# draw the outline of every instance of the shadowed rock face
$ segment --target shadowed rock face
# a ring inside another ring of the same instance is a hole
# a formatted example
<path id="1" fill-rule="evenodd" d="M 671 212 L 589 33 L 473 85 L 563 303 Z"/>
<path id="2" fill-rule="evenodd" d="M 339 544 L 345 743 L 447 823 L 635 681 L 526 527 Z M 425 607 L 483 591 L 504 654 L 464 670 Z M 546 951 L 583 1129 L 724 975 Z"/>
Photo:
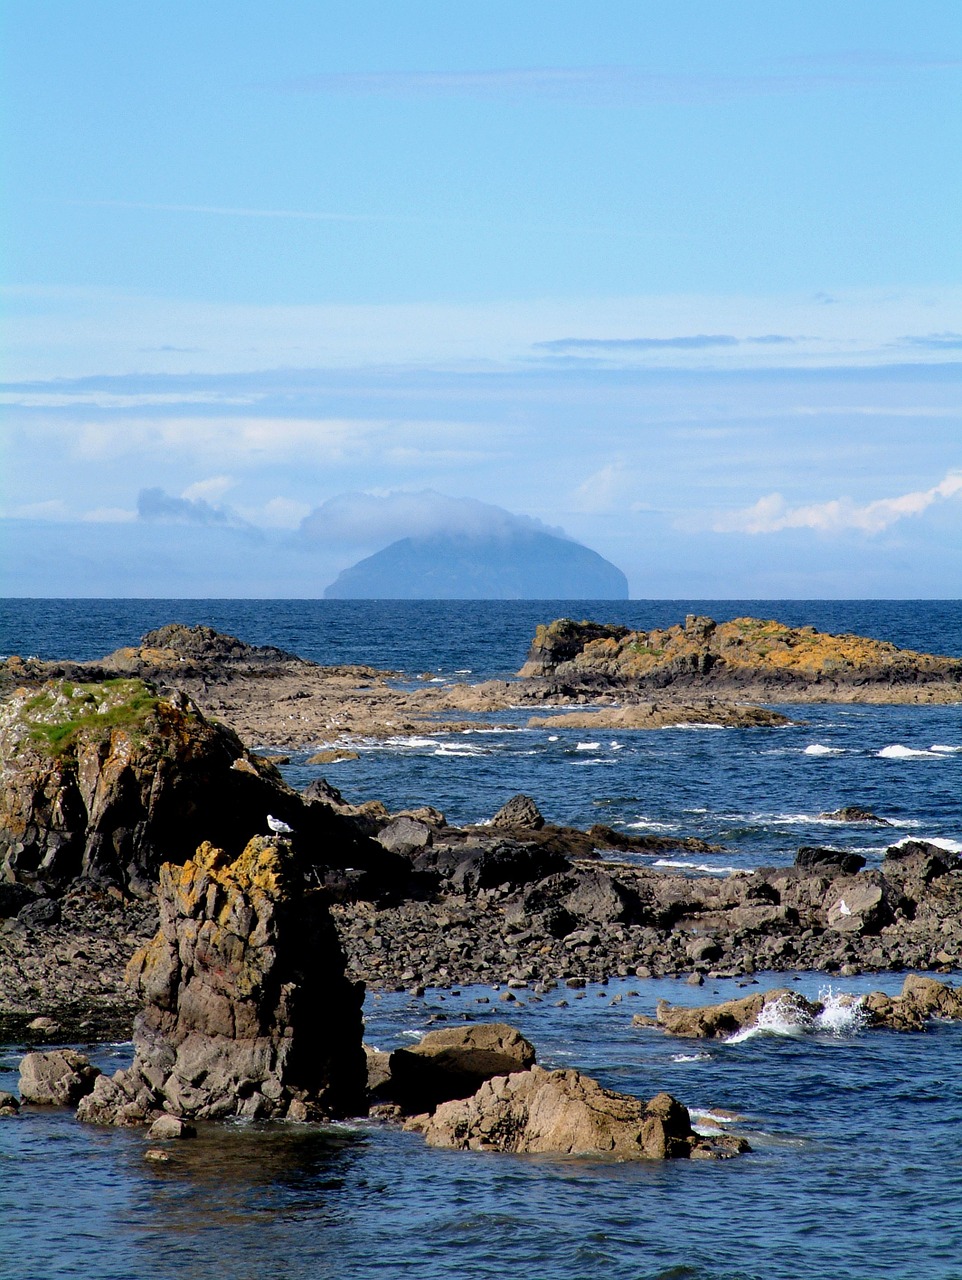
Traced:
<path id="1" fill-rule="evenodd" d="M 183 1118 L 215 1119 L 227 1116 L 307 1118 L 315 1114 L 348 1115 L 363 1109 L 367 1071 L 361 1042 L 363 986 L 347 981 L 344 957 L 322 893 L 307 886 L 302 868 L 288 843 L 258 836 L 233 863 L 222 851 L 205 843 L 184 866 L 163 865 L 159 887 L 161 927 L 153 941 L 135 955 L 128 968 L 128 980 L 147 1003 L 134 1028 L 135 1061 L 129 1071 L 101 1078 L 79 1109 L 80 1118 L 100 1123 L 141 1124 L 164 1112 Z"/>
<path id="2" fill-rule="evenodd" d="M 925 700 L 962 701 L 962 659 L 915 653 L 887 643 L 853 635 L 828 635 L 811 627 L 791 628 L 777 622 L 745 617 L 718 624 L 709 618 L 689 616 L 683 625 L 645 632 L 560 619 L 538 629 L 521 676 L 546 677 L 567 688 L 662 688 L 670 686 L 739 691 L 769 689 L 787 697 L 813 689 L 820 700 L 853 690 L 866 700 L 882 700 L 879 690 L 926 688 Z"/>
<path id="3" fill-rule="evenodd" d="M 90 682 L 50 681 L 38 688 L 23 688 L 0 705 L 0 868 L 9 881 L 43 883 L 60 890 L 77 876 L 142 894 L 151 893 L 161 862 L 187 859 L 204 839 L 237 855 L 254 834 L 265 831 L 268 811 L 289 823 L 320 865 L 367 867 L 389 861 L 389 855 L 359 835 L 355 828 L 323 804 L 309 805 L 284 782 L 273 765 L 247 751 L 230 728 L 207 720 L 187 696 L 178 692 L 164 693 L 136 677 Z"/>

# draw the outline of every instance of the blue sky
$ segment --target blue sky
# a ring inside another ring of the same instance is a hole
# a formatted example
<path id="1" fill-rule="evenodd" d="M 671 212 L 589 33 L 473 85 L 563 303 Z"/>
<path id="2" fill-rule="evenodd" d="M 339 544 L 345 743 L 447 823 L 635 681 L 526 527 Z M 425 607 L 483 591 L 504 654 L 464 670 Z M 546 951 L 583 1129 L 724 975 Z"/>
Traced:
<path id="1" fill-rule="evenodd" d="M 618 563 L 636 596 L 962 596 L 962 111 L 962 10 L 954 0 L 786 5 L 705 0 L 616 3 L 222 3 L 7 2 L 4 13 L 4 339 L 0 546 L 6 595 L 318 595 L 343 567 L 396 537 L 478 518 L 479 503 L 565 531 Z"/>

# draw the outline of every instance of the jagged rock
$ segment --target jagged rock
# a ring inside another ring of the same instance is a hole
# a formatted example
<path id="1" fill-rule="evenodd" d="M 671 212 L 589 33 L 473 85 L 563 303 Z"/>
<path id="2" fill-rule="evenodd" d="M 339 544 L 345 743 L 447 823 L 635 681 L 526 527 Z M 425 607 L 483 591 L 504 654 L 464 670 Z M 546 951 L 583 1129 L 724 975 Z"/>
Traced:
<path id="1" fill-rule="evenodd" d="M 870 823 L 882 826 L 892 826 L 890 822 L 878 816 L 868 809 L 857 805 L 849 805 L 830 812 L 823 812 L 818 815 L 818 819 L 852 823 Z"/>
<path id="2" fill-rule="evenodd" d="M 911 974 L 905 978 L 900 996 L 893 997 L 881 992 L 872 992 L 865 999 L 863 1005 L 872 1025 L 898 1030 L 923 1030 L 930 1018 L 962 1019 L 962 988 L 948 985 L 931 978 Z"/>
<path id="3" fill-rule="evenodd" d="M 19 1086 L 21 1101 L 42 1105 L 75 1106 L 93 1090 L 101 1073 L 99 1069 L 91 1065 L 85 1056 L 71 1049 L 59 1049 L 51 1051 L 29 1053 L 21 1060 Z"/>
<path id="4" fill-rule="evenodd" d="M 659 1094 L 648 1103 L 601 1088 L 597 1081 L 574 1070 L 549 1071 L 535 1066 L 529 1070 L 491 1078 L 470 1098 L 442 1103 L 431 1117 L 408 1123 L 423 1132 L 428 1145 L 460 1149 L 587 1156 L 624 1160 L 690 1157 L 698 1153 L 731 1155 L 748 1148 L 744 1141 L 733 1137 L 705 1142 L 692 1132 L 688 1110 L 668 1094 Z"/>
<path id="5" fill-rule="evenodd" d="M 794 865 L 809 871 L 814 871 L 832 875 L 840 874 L 853 875 L 866 866 L 866 859 L 858 854 L 828 848 L 803 846 L 798 849 L 794 861 Z"/>
<path id="6" fill-rule="evenodd" d="M 507 801 L 495 814 L 491 820 L 491 825 L 497 827 L 513 827 L 540 830 L 545 824 L 545 820 L 533 798 L 519 793 Z"/>
<path id="7" fill-rule="evenodd" d="M 726 1038 L 756 1023 L 763 1008 L 779 1001 L 785 1009 L 797 1011 L 803 1017 L 810 1018 L 818 1011 L 819 1007 L 798 994 L 785 988 L 778 988 L 739 999 L 722 1002 L 715 1005 L 692 1008 L 671 1005 L 662 999 L 657 1003 L 656 1023 L 671 1035 L 690 1038 Z M 634 1022 L 644 1026 L 651 1025 L 651 1019 Z"/>
<path id="8" fill-rule="evenodd" d="M 46 897 L 40 897 L 29 903 L 18 912 L 16 918 L 18 923 L 28 929 L 35 930 L 42 930 L 59 922 L 61 915 L 61 906 L 56 900 Z"/>
<path id="9" fill-rule="evenodd" d="M 784 698 L 812 697 L 818 700 L 931 701 L 956 702 L 962 700 L 962 659 L 917 653 L 865 637 L 820 633 L 812 627 L 790 628 L 776 621 L 744 617 L 717 624 L 710 619 L 690 616 L 683 625 L 643 632 L 562 618 L 539 628 L 520 676 L 550 678 L 552 687 L 568 692 L 616 688 L 706 687 L 715 690 L 777 689 Z"/>
<path id="10" fill-rule="evenodd" d="M 161 861 L 187 859 L 205 838 L 236 855 L 254 834 L 265 831 L 266 814 L 273 813 L 293 827 L 297 844 L 323 865 L 376 867 L 386 880 L 404 873 L 402 867 L 389 868 L 386 854 L 326 805 L 306 805 L 267 761 L 245 750 L 231 729 L 209 722 L 183 693 L 165 695 L 140 679 L 114 679 L 96 683 L 49 682 L 39 689 L 21 689 L 0 706 L 0 869 L 8 880 L 46 883 L 59 892 L 77 876 L 145 895 L 152 893 Z"/>
<path id="11" fill-rule="evenodd" d="M 109 1079 L 103 1077 L 79 1110 L 80 1118 L 101 1123 L 140 1124 L 165 1111 L 181 1119 L 355 1114 L 362 1107 L 366 1076 L 361 1040 L 361 988 L 346 979 L 344 958 L 322 893 L 308 888 L 303 869 L 287 842 L 257 836 L 236 861 L 207 843 L 184 866 L 163 865 L 158 889 L 162 927 L 152 942 L 132 958 L 128 978 L 147 1003 L 134 1025 L 134 1065 Z"/>
<path id="12" fill-rule="evenodd" d="M 407 855 L 420 851 L 432 843 L 433 835 L 431 827 L 426 823 L 405 815 L 401 815 L 395 818 L 378 832 L 376 839 L 384 848 L 393 853 Z"/>
<path id="13" fill-rule="evenodd" d="M 549 876 L 570 869 L 570 864 L 562 855 L 542 846 L 505 840 L 500 840 L 492 845 L 476 844 L 468 854 L 460 856 L 454 850 L 454 866 L 450 873 L 452 884 L 463 892 L 475 892 L 480 889 L 502 886 L 518 887 L 544 879 Z"/>
<path id="14" fill-rule="evenodd" d="M 867 877 L 833 882 L 827 901 L 826 923 L 830 929 L 845 933 L 875 934 L 891 921 L 893 914 L 885 889 L 885 884 L 880 875 L 871 881 Z"/>
<path id="15" fill-rule="evenodd" d="M 639 918 L 640 906 L 637 896 L 632 894 L 609 875 L 600 871 L 585 871 L 579 876 L 576 887 L 562 899 L 561 908 L 575 917 L 599 923 L 622 921 Z"/>

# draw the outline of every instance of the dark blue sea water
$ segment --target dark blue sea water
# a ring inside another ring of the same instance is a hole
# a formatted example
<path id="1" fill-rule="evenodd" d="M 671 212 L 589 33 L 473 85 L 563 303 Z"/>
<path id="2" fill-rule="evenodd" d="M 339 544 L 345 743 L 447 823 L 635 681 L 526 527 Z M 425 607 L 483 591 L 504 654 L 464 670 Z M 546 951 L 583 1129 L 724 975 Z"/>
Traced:
<path id="1" fill-rule="evenodd" d="M 755 1153 L 724 1164 L 625 1165 L 428 1151 L 417 1137 L 362 1123 L 332 1129 L 228 1125 L 175 1148 L 168 1165 L 147 1164 L 141 1134 L 79 1127 L 67 1114 L 35 1113 L 0 1123 L 0 1276 L 15 1280 L 81 1276 L 88 1280 L 192 1278 L 494 1277 L 522 1271 L 536 1280 L 962 1280 L 962 1025 L 942 1024 L 917 1037 L 841 1026 L 840 1034 L 768 1034 L 730 1045 L 675 1041 L 630 1026 L 632 1012 L 651 1012 L 659 995 L 692 1005 L 743 993 L 730 982 L 695 990 L 677 982 L 633 980 L 504 1005 L 488 990 L 368 997 L 368 1039 L 384 1048 L 407 1042 L 437 1018 L 508 1017 L 535 1041 L 546 1064 L 583 1066 L 611 1086 L 646 1096 L 666 1087 L 695 1110 L 733 1110 Z M 326 767 L 326 775 L 354 799 L 380 797 L 392 805 L 438 803 L 456 821 L 486 816 L 515 790 L 530 791 L 554 821 L 605 822 L 634 830 L 705 835 L 726 845 L 724 853 L 696 858 L 706 871 L 791 860 L 798 843 L 845 844 L 877 858 L 888 841 L 919 834 L 962 848 L 962 712 L 959 708 L 795 707 L 807 723 L 775 731 L 684 729 L 639 733 L 528 730 L 521 712 L 508 730 L 365 744 L 360 760 Z M 535 623 L 564 613 L 653 627 L 698 611 L 721 619 L 748 613 L 884 638 L 918 649 L 962 655 L 962 606 L 957 602 L 532 602 L 140 601 L 5 601 L 0 616 L 0 651 L 93 658 L 166 621 L 206 622 L 255 642 L 274 643 L 324 662 L 362 662 L 446 680 L 511 674 L 522 662 Z M 891 829 L 842 827 L 817 816 L 844 803 L 865 803 L 894 823 Z M 835 981 L 837 990 L 899 989 L 899 975 Z M 0 1061 L 0 1088 L 10 1088 L 20 1050 L 10 1045 Z M 295 784 L 317 775 L 298 754 L 286 771 Z M 103 1066 L 122 1065 L 128 1046 L 99 1048 Z M 796 974 L 799 990 L 816 995 L 826 978 Z"/>

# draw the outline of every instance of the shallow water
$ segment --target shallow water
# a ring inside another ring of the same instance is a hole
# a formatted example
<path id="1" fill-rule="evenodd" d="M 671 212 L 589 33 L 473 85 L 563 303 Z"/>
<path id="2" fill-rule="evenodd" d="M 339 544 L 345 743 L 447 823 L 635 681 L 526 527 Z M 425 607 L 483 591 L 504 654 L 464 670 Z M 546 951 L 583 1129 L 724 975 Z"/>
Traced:
<path id="1" fill-rule="evenodd" d="M 755 991 L 719 981 L 696 990 L 677 982 L 629 980 L 573 991 L 558 989 L 535 1004 L 529 991 L 505 1005 L 494 990 L 429 991 L 424 1001 L 392 994 L 367 1000 L 368 1040 L 384 1048 L 406 1043 L 440 1017 L 507 1018 L 535 1041 L 546 1066 L 583 1066 L 611 1087 L 646 1096 L 666 1088 L 703 1113 L 720 1107 L 740 1117 L 731 1127 L 750 1138 L 754 1153 L 730 1162 L 611 1163 L 432 1151 L 416 1136 L 366 1123 L 330 1128 L 233 1124 L 206 1128 L 197 1141 L 170 1145 L 171 1161 L 163 1166 L 145 1162 L 142 1134 L 78 1126 L 66 1113 L 33 1113 L 0 1125 L 0 1229 L 9 1280 L 54 1276 L 107 1280 L 123 1277 L 240 1277 L 501 1276 L 516 1269 L 544 1279 L 605 1276 L 618 1280 L 785 1280 L 860 1277 L 941 1280 L 962 1276 L 961 1024 L 943 1024 L 915 1036 L 881 1031 L 766 1035 L 735 1043 L 685 1041 L 630 1027 L 632 1012 L 651 1012 L 659 995 L 690 1005 Z M 844 980 L 844 990 L 899 989 L 902 975 Z M 824 975 L 803 975 L 795 986 L 812 997 L 825 985 Z M 125 1059 L 120 1047 L 100 1057 L 111 1070 Z M 762 986 L 784 983 L 784 975 L 772 975 Z"/>

